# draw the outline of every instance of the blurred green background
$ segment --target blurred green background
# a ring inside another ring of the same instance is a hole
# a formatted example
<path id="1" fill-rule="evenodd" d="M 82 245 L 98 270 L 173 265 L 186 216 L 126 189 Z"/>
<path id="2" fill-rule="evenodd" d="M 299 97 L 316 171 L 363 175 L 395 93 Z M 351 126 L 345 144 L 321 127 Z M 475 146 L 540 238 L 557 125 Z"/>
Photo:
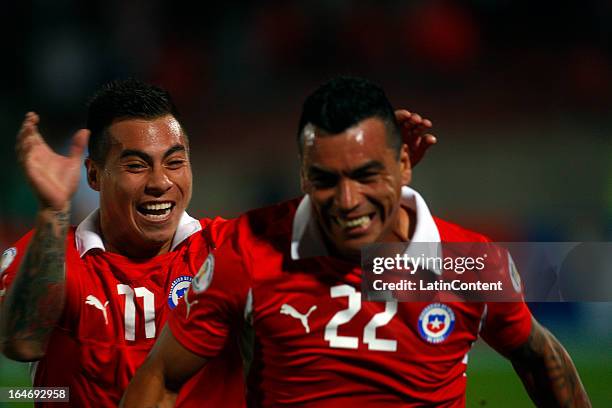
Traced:
<path id="1" fill-rule="evenodd" d="M 32 226 L 37 204 L 20 171 L 14 152 L 14 137 L 24 113 L 32 109 L 42 114 L 41 132 L 56 149 L 64 150 L 71 134 L 85 122 L 85 101 L 98 85 L 113 78 L 135 76 L 167 87 L 175 98 L 191 140 L 195 183 L 190 213 L 195 216 L 235 216 L 244 210 L 299 195 L 295 131 L 303 98 L 321 82 L 337 74 L 363 75 L 384 86 L 393 105 L 416 111 L 431 119 L 440 142 L 414 171 L 413 186 L 422 193 L 434 214 L 487 234 L 499 241 L 612 241 L 612 39 L 612 3 L 600 0 L 540 2 L 497 0 L 346 1 L 340 0 L 176 3 L 168 1 L 33 1 L 2 4 L 0 86 L 0 247 L 8 247 Z M 612 407 L 612 305 L 604 303 L 531 305 L 534 314 L 557 334 L 572 354 L 596 407 Z M 468 406 L 529 407 L 527 398 L 509 364 L 482 345 L 476 345 L 470 356 Z M 96 205 L 97 195 L 83 185 L 75 200 L 73 219 L 76 224 Z M 0 386 L 27 383 L 22 366 L 0 359 Z"/>
<path id="2" fill-rule="evenodd" d="M 533 406 L 519 379 L 515 374 L 509 362 L 503 358 L 481 341 L 476 343 L 469 355 L 467 396 L 466 407 L 485 407 L 506 408 L 529 407 Z M 557 330 L 557 336 L 571 354 L 594 407 L 609 407 L 612 403 L 612 387 L 610 387 L 612 376 L 612 341 L 595 338 L 576 341 L 576 337 L 569 333 L 561 333 Z M 4 360 L 0 374 L 3 386 L 26 386 L 30 384 L 26 365 Z M 0 402 L 0 406 L 29 407 L 34 405 L 24 403 L 4 404 Z"/>

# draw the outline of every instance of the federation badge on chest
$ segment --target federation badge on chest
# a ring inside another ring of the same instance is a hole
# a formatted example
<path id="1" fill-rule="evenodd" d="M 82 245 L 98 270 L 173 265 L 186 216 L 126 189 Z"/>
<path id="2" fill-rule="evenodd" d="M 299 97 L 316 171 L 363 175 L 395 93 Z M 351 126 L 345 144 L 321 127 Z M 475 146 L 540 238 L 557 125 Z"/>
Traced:
<path id="1" fill-rule="evenodd" d="M 455 321 L 455 314 L 449 306 L 439 303 L 434 303 L 425 307 L 419 316 L 418 325 L 419 333 L 423 339 L 432 344 L 437 344 L 446 340 L 453 330 Z"/>
<path id="2" fill-rule="evenodd" d="M 183 297 L 189 288 L 192 281 L 192 276 L 180 276 L 173 281 L 168 296 L 168 304 L 170 309 L 174 309 L 178 304 L 179 299 Z"/>

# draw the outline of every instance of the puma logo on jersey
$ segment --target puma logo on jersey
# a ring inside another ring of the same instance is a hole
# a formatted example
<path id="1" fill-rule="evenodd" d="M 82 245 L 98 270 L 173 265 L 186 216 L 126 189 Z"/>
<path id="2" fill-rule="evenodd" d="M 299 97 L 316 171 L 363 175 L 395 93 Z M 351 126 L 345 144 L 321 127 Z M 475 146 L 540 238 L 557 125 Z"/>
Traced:
<path id="1" fill-rule="evenodd" d="M 185 293 L 184 298 L 183 298 L 185 302 L 186 306 L 186 320 L 187 318 L 188 320 L 191 309 L 191 307 L 199 302 L 200 301 L 196 300 L 190 303 L 188 297 L 189 291 L 188 289 Z"/>
<path id="2" fill-rule="evenodd" d="M 302 314 L 299 312 L 292 306 L 288 304 L 284 304 L 281 306 L 280 313 L 283 314 L 288 315 L 296 319 L 300 320 L 305 329 L 306 333 L 310 333 L 310 328 L 308 324 L 308 318 L 311 313 L 317 309 L 317 305 L 313 305 L 306 314 Z"/>
<path id="3" fill-rule="evenodd" d="M 109 302 L 107 301 L 102 305 L 101 301 L 94 296 L 92 295 L 88 295 L 86 299 L 85 304 L 90 305 L 102 311 L 105 320 L 105 324 L 108 325 L 107 308 Z"/>

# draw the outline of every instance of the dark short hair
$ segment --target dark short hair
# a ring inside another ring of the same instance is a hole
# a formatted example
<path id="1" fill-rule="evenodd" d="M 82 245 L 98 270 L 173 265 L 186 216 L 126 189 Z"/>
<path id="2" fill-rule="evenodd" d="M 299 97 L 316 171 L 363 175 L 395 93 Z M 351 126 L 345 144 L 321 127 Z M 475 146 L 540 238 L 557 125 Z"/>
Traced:
<path id="1" fill-rule="evenodd" d="M 298 129 L 298 145 L 301 156 L 303 149 L 303 131 L 307 124 L 313 125 L 329 134 L 338 134 L 366 119 L 374 117 L 380 119 L 385 125 L 387 132 L 387 139 L 389 146 L 399 154 L 403 142 L 400 129 L 395 119 L 394 111 L 382 88 L 363 78 L 344 76 L 340 76 L 330 80 L 322 85 L 306 98 L 303 107 Z"/>
<path id="2" fill-rule="evenodd" d="M 152 120 L 167 115 L 173 115 L 178 121 L 178 112 L 168 92 L 163 89 L 136 79 L 131 78 L 122 80 L 114 80 L 103 85 L 91 98 L 88 105 L 87 127 L 91 132 L 88 145 L 89 157 L 98 164 L 104 164 L 111 142 L 108 127 L 118 120 L 131 119 L 139 119 Z"/>

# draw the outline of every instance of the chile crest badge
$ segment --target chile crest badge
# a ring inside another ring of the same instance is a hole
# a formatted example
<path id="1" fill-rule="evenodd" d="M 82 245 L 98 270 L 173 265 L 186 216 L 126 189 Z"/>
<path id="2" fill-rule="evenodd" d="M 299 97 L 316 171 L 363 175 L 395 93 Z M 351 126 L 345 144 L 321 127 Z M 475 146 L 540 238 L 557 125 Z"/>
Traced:
<path id="1" fill-rule="evenodd" d="M 434 303 L 425 307 L 420 314 L 418 322 L 419 335 L 426 341 L 433 344 L 437 344 L 446 340 L 453 330 L 455 321 L 455 315 L 452 309 L 447 305 L 439 303 Z"/>

